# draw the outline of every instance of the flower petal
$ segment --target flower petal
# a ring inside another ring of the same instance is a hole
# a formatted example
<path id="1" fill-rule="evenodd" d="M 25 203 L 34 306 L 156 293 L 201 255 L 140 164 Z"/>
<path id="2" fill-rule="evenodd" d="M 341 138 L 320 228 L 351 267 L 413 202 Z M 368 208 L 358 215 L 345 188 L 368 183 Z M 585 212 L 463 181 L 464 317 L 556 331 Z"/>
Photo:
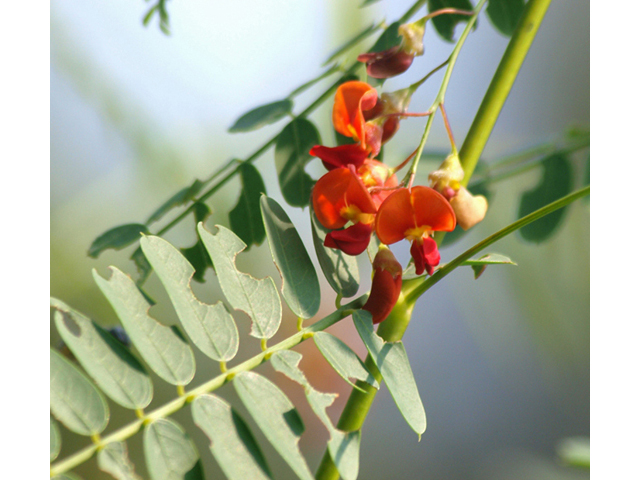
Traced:
<path id="1" fill-rule="evenodd" d="M 389 244 L 395 243 L 405 238 L 405 232 L 410 229 L 416 227 L 411 199 L 411 194 L 407 188 L 397 190 L 387 197 L 381 205 L 376 216 L 375 230 L 378 237 L 382 243 Z"/>
<path id="2" fill-rule="evenodd" d="M 427 225 L 434 231 L 451 231 L 455 228 L 456 222 L 455 212 L 445 197 L 432 188 L 421 186 L 414 186 L 411 191 L 411 198 L 417 226 L 423 226 Z"/>
<path id="3" fill-rule="evenodd" d="M 321 177 L 313 188 L 312 195 L 313 208 L 319 221 L 325 228 L 334 229 L 343 227 L 348 221 L 341 216 L 341 211 L 345 206 L 355 205 L 362 213 L 371 214 L 376 213 L 376 207 L 371 196 L 362 182 L 357 176 L 353 168 L 338 167 Z"/>
<path id="4" fill-rule="evenodd" d="M 337 167 L 345 167 L 350 164 L 354 165 L 357 168 L 363 164 L 368 155 L 367 151 L 361 148 L 360 144 L 350 144 L 334 147 L 328 147 L 320 145 L 316 145 L 310 150 L 309 154 L 317 157 L 321 159 L 326 169 L 331 170 Z"/>
<path id="5" fill-rule="evenodd" d="M 358 255 L 366 250 L 370 242 L 372 231 L 372 226 L 359 222 L 343 230 L 335 230 L 329 233 L 325 238 L 324 245 L 330 248 L 336 248 L 341 250 L 348 255 Z"/>
<path id="6" fill-rule="evenodd" d="M 332 115 L 334 127 L 339 133 L 348 137 L 354 137 L 363 142 L 365 133 L 363 110 L 368 110 L 374 107 L 377 101 L 377 92 L 375 88 L 364 82 L 358 81 L 350 81 L 344 83 L 337 88 Z"/>

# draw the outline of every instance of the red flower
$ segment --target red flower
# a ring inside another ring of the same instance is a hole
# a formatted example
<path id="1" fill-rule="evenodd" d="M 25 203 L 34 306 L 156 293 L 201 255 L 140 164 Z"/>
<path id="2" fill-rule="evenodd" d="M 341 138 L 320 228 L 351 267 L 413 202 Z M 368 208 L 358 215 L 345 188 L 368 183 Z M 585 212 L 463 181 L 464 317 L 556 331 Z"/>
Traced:
<path id="1" fill-rule="evenodd" d="M 359 144 L 349 144 L 335 147 L 328 147 L 320 145 L 314 146 L 309 152 L 310 155 L 319 157 L 327 170 L 331 170 L 338 167 L 346 167 L 350 164 L 354 165 L 356 168 L 360 167 L 368 156 L 368 152 L 362 149 Z"/>
<path id="2" fill-rule="evenodd" d="M 402 282 L 402 267 L 393 254 L 386 246 L 382 245 L 377 253 L 373 263 L 374 270 L 371 291 L 368 300 L 362 308 L 372 314 L 373 324 L 377 324 L 385 320 L 395 305 L 401 292 Z"/>
<path id="3" fill-rule="evenodd" d="M 367 248 L 373 228 L 372 227 L 377 207 L 362 180 L 355 174 L 355 169 L 352 165 L 350 168 L 341 167 L 333 169 L 319 179 L 312 192 L 312 200 L 314 211 L 318 219 L 323 226 L 334 231 L 329 233 L 325 239 L 325 245 L 332 248 L 338 248 L 350 255 L 356 255 L 363 252 Z M 353 225 L 343 230 L 335 231 L 345 226 L 350 221 Z"/>
<path id="4" fill-rule="evenodd" d="M 423 39 L 426 21 L 424 18 L 413 23 L 400 25 L 398 28 L 398 35 L 403 38 L 400 44 L 384 51 L 360 54 L 357 60 L 367 64 L 367 74 L 372 77 L 384 79 L 400 74 L 407 70 L 411 65 L 415 56 L 419 56 L 423 54 Z"/>
<path id="5" fill-rule="evenodd" d="M 376 217 L 375 230 L 380 241 L 386 244 L 393 244 L 405 238 L 412 242 L 411 252 L 416 268 L 416 274 L 422 274 L 425 270 L 432 275 L 435 266 L 439 265 L 440 257 L 436 244 L 431 236 L 434 231 L 451 231 L 455 228 L 456 220 L 455 213 L 447 200 L 440 194 L 432 188 L 417 185 L 410 190 L 405 188 L 396 191 L 387 197 L 380 207 Z"/>

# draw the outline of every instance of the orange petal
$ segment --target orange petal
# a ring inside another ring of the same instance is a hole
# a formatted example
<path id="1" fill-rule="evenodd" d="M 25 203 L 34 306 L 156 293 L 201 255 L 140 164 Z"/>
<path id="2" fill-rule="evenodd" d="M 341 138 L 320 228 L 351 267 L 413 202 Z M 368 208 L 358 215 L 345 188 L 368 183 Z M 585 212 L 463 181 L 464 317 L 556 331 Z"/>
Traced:
<path id="1" fill-rule="evenodd" d="M 411 199 L 411 194 L 407 188 L 397 190 L 387 197 L 381 205 L 376 216 L 375 232 L 382 243 L 389 244 L 395 243 L 405 238 L 405 232 L 410 229 L 416 227 Z"/>
<path id="2" fill-rule="evenodd" d="M 352 169 L 340 167 L 330 171 L 319 179 L 312 192 L 312 200 L 314 211 L 321 224 L 327 228 L 334 229 L 343 227 L 348 221 L 340 215 L 341 209 L 349 205 L 355 205 L 363 213 L 376 213 L 376 207 L 365 186 Z"/>
<path id="3" fill-rule="evenodd" d="M 364 141 L 364 121 L 363 110 L 369 110 L 375 106 L 377 99 L 377 92 L 375 88 L 364 82 L 356 81 L 348 81 L 339 86 L 336 92 L 333 110 L 333 120 L 334 128 L 340 133 L 348 137 L 354 137 L 360 141 Z"/>
<path id="4" fill-rule="evenodd" d="M 455 228 L 456 222 L 455 212 L 445 197 L 432 188 L 421 186 L 414 186 L 411 191 L 411 197 L 417 226 L 423 226 L 427 225 L 434 231 L 451 231 Z"/>

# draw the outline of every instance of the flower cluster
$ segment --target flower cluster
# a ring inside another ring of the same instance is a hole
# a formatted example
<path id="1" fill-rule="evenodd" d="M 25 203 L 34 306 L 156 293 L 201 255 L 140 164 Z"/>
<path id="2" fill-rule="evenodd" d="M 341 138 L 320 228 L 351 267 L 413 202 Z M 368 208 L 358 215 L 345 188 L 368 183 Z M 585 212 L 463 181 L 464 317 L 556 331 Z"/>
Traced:
<path id="1" fill-rule="evenodd" d="M 440 261 L 440 254 L 433 234 L 438 231 L 452 231 L 458 223 L 464 229 L 470 228 L 484 217 L 487 207 L 485 197 L 473 197 L 461 184 L 464 174 L 457 155 L 449 156 L 439 169 L 430 174 L 430 186 L 412 186 L 412 174 L 406 184 L 399 182 L 394 169 L 375 159 L 384 143 L 391 139 L 399 128 L 400 120 L 410 115 L 407 111 L 415 87 L 379 95 L 374 87 L 363 81 L 347 81 L 337 88 L 332 114 L 333 125 L 338 133 L 353 139 L 353 143 L 332 147 L 316 144 L 309 153 L 321 159 L 328 172 L 318 180 L 312 191 L 312 205 L 319 222 L 330 231 L 325 238 L 325 247 L 338 249 L 349 255 L 359 255 L 366 250 L 374 233 L 382 244 L 373 262 L 373 277 L 371 294 L 363 309 L 372 312 L 374 324 L 385 319 L 397 301 L 402 288 L 402 268 L 386 245 L 408 240 L 416 274 L 433 274 Z M 407 70 L 414 57 L 423 53 L 424 20 L 399 27 L 402 43 L 388 51 L 361 55 L 358 60 L 366 62 L 368 75 L 378 78 L 386 78 Z"/>

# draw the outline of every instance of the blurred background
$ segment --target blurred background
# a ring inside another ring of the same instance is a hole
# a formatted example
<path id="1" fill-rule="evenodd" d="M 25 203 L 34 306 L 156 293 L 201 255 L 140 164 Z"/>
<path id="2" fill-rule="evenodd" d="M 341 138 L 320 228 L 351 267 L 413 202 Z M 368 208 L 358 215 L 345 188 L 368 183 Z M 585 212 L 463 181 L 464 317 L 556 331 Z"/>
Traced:
<path id="1" fill-rule="evenodd" d="M 127 259 L 133 249 L 106 252 L 96 261 L 85 254 L 93 239 L 115 225 L 144 221 L 162 202 L 197 178 L 203 179 L 231 158 L 245 158 L 283 127 L 286 121 L 246 134 L 227 134 L 227 130 L 241 114 L 256 106 L 286 97 L 292 90 L 323 72 L 321 65 L 334 50 L 366 26 L 385 18 L 390 22 L 402 15 L 412 2 L 384 0 L 362 9 L 360 0 L 304 1 L 168 2 L 172 36 L 161 33 L 156 16 L 145 29 L 141 20 L 151 4 L 140 1 L 83 2 L 71 0 L 51 3 L 51 294 L 108 327 L 117 324 L 117 318 L 91 278 L 92 267 L 104 276 L 109 264 L 135 276 L 135 266 Z M 360 479 L 586 479 L 589 473 L 562 466 L 555 449 L 564 437 L 589 435 L 589 202 L 578 201 L 569 208 L 557 233 L 547 242 L 536 246 L 513 234 L 488 250 L 510 256 L 519 266 L 495 266 L 474 281 L 471 269 L 459 269 L 420 299 L 404 341 L 427 414 L 428 428 L 420 443 L 402 418 L 386 388 L 382 387 L 362 431 Z M 489 163 L 500 157 L 561 138 L 568 127 L 589 128 L 589 1 L 569 0 L 553 2 L 482 157 Z M 508 41 L 483 16 L 461 52 L 447 95 L 446 108 L 456 139 L 460 146 Z M 517 218 L 520 195 L 539 184 L 541 169 L 495 184 L 487 219 L 459 241 L 442 249 L 443 263 Z M 306 405 L 301 388 L 265 364 L 256 371 L 274 380 L 293 399 L 307 426 L 300 445 L 313 472 L 321 459 L 328 433 Z M 304 354 L 302 368 L 315 388 L 340 394 L 329 412 L 336 422 L 350 390 L 309 342 L 295 348 Z M 384 92 L 405 87 L 445 60 L 453 46 L 441 40 L 428 24 L 423 57 L 418 57 L 408 73 L 385 82 Z M 385 161 L 395 165 L 417 146 L 425 120 L 405 119 L 398 134 L 385 147 Z M 208 478 L 224 478 L 208 450 L 208 441 L 185 408 L 174 417 L 188 429 L 200 452 Z M 239 256 L 238 267 L 258 277 L 271 275 L 281 284 L 265 244 Z M 207 202 L 214 212 L 206 224 L 228 224 L 228 213 L 237 201 L 239 183 L 234 180 Z M 177 323 L 176 314 L 153 273 L 146 288 L 158 303 L 150 313 L 165 324 Z M 292 473 L 246 415 L 277 479 L 294 478 Z M 254 163 L 264 177 L 269 195 L 282 203 L 271 150 Z M 236 363 L 259 351 L 259 341 L 250 337 L 247 317 L 237 314 L 241 345 Z M 410 111 L 426 111 L 438 91 L 440 77 L 435 76 L 414 95 Z M 325 144 L 334 145 L 329 101 L 312 115 Z M 329 329 L 364 357 L 365 351 L 349 319 Z M 164 237 L 179 247 L 191 246 L 196 239 L 190 218 Z M 204 284 L 193 284 L 199 299 L 212 303 L 222 298 L 215 276 L 209 270 Z M 312 254 L 308 210 L 286 208 Z M 198 368 L 192 387 L 214 376 L 218 366 L 197 352 Z M 333 80 L 333 76 L 296 98 L 295 113 L 307 107 Z M 437 118 L 426 149 L 447 152 L 448 139 Z M 139 434 L 127 442 L 137 472 L 147 479 Z M 153 376 L 155 392 L 151 409 L 174 397 L 175 389 Z M 64 433 L 61 459 L 90 442 L 86 439 Z M 111 403 L 112 419 L 107 432 L 129 422 L 134 414 Z M 323 305 L 317 319 L 331 312 L 335 295 L 322 277 Z M 285 306 L 282 328 L 272 343 L 295 332 L 295 319 Z M 93 459 L 74 471 L 88 479 L 105 479 Z M 215 391 L 245 413 L 231 386 Z M 408 262 L 408 245 L 402 243 L 393 247 L 400 262 Z M 316 179 L 324 172 L 319 161 L 312 161 L 306 171 Z M 361 293 L 368 290 L 368 262 L 363 258 Z M 586 164 L 579 155 L 571 161 L 579 177 Z M 371 40 L 352 51 L 351 59 L 370 46 Z M 60 340 L 52 325 L 51 344 Z"/>

